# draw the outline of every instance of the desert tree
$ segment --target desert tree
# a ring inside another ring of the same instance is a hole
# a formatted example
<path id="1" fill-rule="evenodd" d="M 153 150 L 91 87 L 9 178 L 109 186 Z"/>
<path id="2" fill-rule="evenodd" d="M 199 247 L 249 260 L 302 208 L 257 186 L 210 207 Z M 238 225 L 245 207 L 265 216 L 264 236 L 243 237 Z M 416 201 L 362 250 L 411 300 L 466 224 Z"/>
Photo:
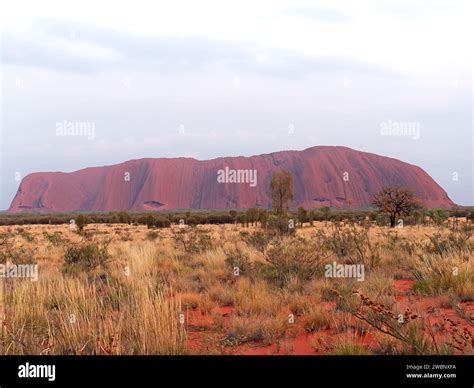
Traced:
<path id="1" fill-rule="evenodd" d="M 117 213 L 117 218 L 119 223 L 126 224 L 130 224 L 132 220 L 130 214 L 126 211 L 121 211 Z"/>
<path id="2" fill-rule="evenodd" d="M 278 229 L 282 232 L 287 229 L 286 220 L 285 220 L 290 202 L 293 200 L 293 178 L 290 172 L 286 170 L 281 170 L 273 172 L 269 187 L 269 195 L 271 199 L 274 213 L 277 219 Z"/>
<path id="3" fill-rule="evenodd" d="M 242 227 L 247 227 L 247 217 L 245 213 L 239 213 L 237 216 L 236 221 L 241 224 Z"/>
<path id="4" fill-rule="evenodd" d="M 323 215 L 325 222 L 326 226 L 331 211 L 330 207 L 326 206 L 322 207 L 321 206 L 320 210 Z"/>
<path id="5" fill-rule="evenodd" d="M 374 195 L 373 203 L 380 211 L 388 214 L 390 221 L 390 226 L 394 228 L 398 217 L 407 216 L 411 214 L 415 210 L 420 208 L 420 205 L 415 198 L 413 193 L 410 189 L 395 187 L 384 187 Z"/>
<path id="6" fill-rule="evenodd" d="M 441 226 L 445 222 L 448 217 L 448 213 L 447 213 L 442 209 L 435 209 L 432 214 L 432 219 L 434 223 L 438 226 Z"/>
<path id="7" fill-rule="evenodd" d="M 88 221 L 86 216 L 82 214 L 81 214 L 76 218 L 75 222 L 79 232 L 81 232 L 83 231 L 85 226 L 86 226 Z"/>
<path id="8" fill-rule="evenodd" d="M 471 222 L 472 223 L 474 223 L 474 210 L 471 210 L 467 215 L 467 220 Z"/>
<path id="9" fill-rule="evenodd" d="M 260 208 L 259 210 L 258 208 L 258 221 L 259 221 L 262 228 L 264 228 L 267 226 L 268 218 L 268 213 L 267 209 Z"/>
<path id="10" fill-rule="evenodd" d="M 303 223 L 306 222 L 308 214 L 306 209 L 303 208 L 305 207 L 300 206 L 297 210 L 297 217 L 301 227 L 303 227 Z"/>
<path id="11" fill-rule="evenodd" d="M 230 217 L 233 219 L 234 225 L 236 222 L 237 214 L 238 214 L 236 210 L 230 210 L 229 213 Z"/>
<path id="12" fill-rule="evenodd" d="M 258 209 L 256 208 L 249 208 L 248 210 L 247 208 L 246 214 L 247 220 L 249 224 L 252 223 L 254 227 L 255 226 L 258 219 Z"/>
<path id="13" fill-rule="evenodd" d="M 423 212 L 419 210 L 414 210 L 412 216 L 413 214 L 414 223 L 417 225 L 423 224 L 424 222 L 424 214 Z"/>
<path id="14" fill-rule="evenodd" d="M 148 229 L 150 229 L 154 227 L 155 223 L 155 219 L 153 215 L 150 214 L 146 216 L 145 221 L 146 224 Z"/>
<path id="15" fill-rule="evenodd" d="M 289 202 L 293 200 L 293 180 L 292 176 L 290 172 L 285 170 L 273 172 L 271 180 L 269 187 L 269 194 L 272 201 L 272 206 L 274 211 L 276 215 L 281 216 L 285 215 L 288 209 Z"/>

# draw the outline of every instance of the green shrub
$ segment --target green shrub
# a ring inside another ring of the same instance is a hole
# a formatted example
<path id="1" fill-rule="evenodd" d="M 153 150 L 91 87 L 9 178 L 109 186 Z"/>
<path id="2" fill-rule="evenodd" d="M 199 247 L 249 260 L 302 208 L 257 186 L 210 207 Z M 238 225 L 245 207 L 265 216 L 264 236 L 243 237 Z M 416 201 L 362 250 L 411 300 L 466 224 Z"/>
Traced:
<path id="1" fill-rule="evenodd" d="M 258 231 L 251 233 L 245 231 L 241 231 L 240 235 L 243 241 L 250 246 L 254 247 L 256 249 L 261 252 L 263 252 L 270 242 L 273 237 L 267 233 L 263 231 Z"/>
<path id="2" fill-rule="evenodd" d="M 170 221 L 167 218 L 160 216 L 154 221 L 154 226 L 158 228 L 165 228 L 170 226 L 171 225 Z"/>
<path id="3" fill-rule="evenodd" d="M 466 225 L 467 226 L 451 228 L 448 235 L 444 236 L 440 233 L 436 233 L 432 235 L 428 235 L 429 240 L 430 240 L 426 248 L 429 253 L 437 254 L 442 256 L 446 256 L 454 252 L 469 252 L 473 249 L 469 241 L 472 236 L 472 226 Z"/>
<path id="4" fill-rule="evenodd" d="M 252 268 L 252 264 L 249 259 L 248 255 L 246 255 L 243 251 L 236 247 L 236 248 L 232 250 L 225 253 L 226 255 L 225 261 L 227 265 L 229 265 L 232 269 L 238 266 L 240 274 L 246 274 L 250 272 Z"/>
<path id="5" fill-rule="evenodd" d="M 368 228 L 360 229 L 353 227 L 348 229 L 343 228 L 336 224 L 326 233 L 319 231 L 317 236 L 326 250 L 333 253 L 338 257 L 345 260 L 346 263 L 363 264 L 369 268 L 377 267 L 380 263 L 381 259 L 378 245 L 373 245 L 370 240 Z"/>
<path id="6" fill-rule="evenodd" d="M 319 273 L 323 271 L 323 263 L 327 256 L 318 241 L 314 240 L 307 240 L 303 238 L 290 236 L 280 239 L 274 239 L 264 253 L 264 257 L 267 263 L 260 267 L 261 273 L 266 280 L 273 281 L 280 287 L 285 286 L 290 279 L 296 277 L 300 280 L 309 280 Z"/>
<path id="7" fill-rule="evenodd" d="M 83 231 L 85 226 L 86 226 L 88 221 L 86 216 L 81 214 L 76 218 L 75 222 L 79 232 L 81 232 Z"/>
<path id="8" fill-rule="evenodd" d="M 474 222 L 474 210 L 472 210 L 468 213 L 467 218 L 470 222 Z"/>
<path id="9" fill-rule="evenodd" d="M 206 234 L 199 232 L 195 226 L 190 226 L 173 233 L 173 237 L 178 244 L 182 245 L 185 251 L 189 253 L 201 253 L 206 251 L 212 248 L 212 240 L 210 236 Z"/>
<path id="10" fill-rule="evenodd" d="M 119 223 L 130 224 L 131 222 L 131 216 L 127 213 L 129 212 L 123 211 L 121 211 L 117 213 L 117 218 Z"/>
<path id="11" fill-rule="evenodd" d="M 100 267 L 106 267 L 110 258 L 108 251 L 108 244 L 106 243 L 100 245 L 96 243 L 87 243 L 68 247 L 64 256 L 63 272 L 68 273 L 74 273 L 84 271 L 90 271 Z"/>
<path id="12" fill-rule="evenodd" d="M 268 218 L 266 225 L 267 232 L 268 232 L 274 235 L 290 235 L 295 233 L 296 220 L 286 217 L 278 217 L 272 214 Z"/>
<path id="13" fill-rule="evenodd" d="M 48 242 L 54 246 L 59 246 L 63 244 L 65 240 L 62 236 L 62 233 L 58 231 L 57 231 L 53 233 L 49 233 L 45 231 L 43 234 L 44 237 Z"/>

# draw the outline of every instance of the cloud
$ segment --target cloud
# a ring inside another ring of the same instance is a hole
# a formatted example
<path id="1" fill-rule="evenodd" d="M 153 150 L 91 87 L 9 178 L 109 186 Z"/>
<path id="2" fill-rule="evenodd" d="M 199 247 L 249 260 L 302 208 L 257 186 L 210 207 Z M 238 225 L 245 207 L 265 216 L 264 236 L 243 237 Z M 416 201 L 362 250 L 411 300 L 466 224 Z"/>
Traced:
<path id="1" fill-rule="evenodd" d="M 351 22 L 353 19 L 347 14 L 343 12 L 332 9 L 327 8 L 307 7 L 300 7 L 296 8 L 291 8 L 286 10 L 284 14 L 306 18 L 313 20 L 322 22 L 335 23 L 344 23 Z"/>
<path id="2" fill-rule="evenodd" d="M 398 0 L 396 1 L 384 1 L 378 5 L 378 9 L 384 13 L 403 18 L 406 22 L 406 19 L 418 19 L 426 18 L 443 12 L 453 8 L 453 2 L 447 2 L 443 0 L 427 0 L 417 2 L 411 1 L 402 1 Z"/>
<path id="3" fill-rule="evenodd" d="M 122 69 L 156 72 L 161 74 L 178 73 L 195 73 L 214 66 L 219 66 L 240 74 L 247 73 L 271 77 L 298 78 L 317 73 L 339 72 L 360 73 L 369 73 L 376 76 L 385 76 L 392 77 L 401 75 L 376 65 L 360 62 L 353 59 L 336 56 L 316 57 L 294 51 L 265 48 L 249 42 L 225 41 L 203 37 L 189 36 L 185 37 L 171 36 L 146 36 L 99 28 L 83 24 L 75 24 L 53 21 L 43 21 L 34 25 L 33 30 L 27 34 L 6 33 L 4 37 L 4 45 L 1 59 L 2 63 L 43 68 L 63 71 L 85 73 Z"/>

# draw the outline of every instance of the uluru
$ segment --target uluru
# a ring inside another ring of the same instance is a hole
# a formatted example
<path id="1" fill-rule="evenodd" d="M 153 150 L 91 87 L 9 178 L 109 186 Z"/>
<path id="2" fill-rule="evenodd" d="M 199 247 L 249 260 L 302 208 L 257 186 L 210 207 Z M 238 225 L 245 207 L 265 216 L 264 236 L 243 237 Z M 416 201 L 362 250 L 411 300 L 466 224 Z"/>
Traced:
<path id="1" fill-rule="evenodd" d="M 302 206 L 309 209 L 327 206 L 338 208 L 360 208 L 370 206 L 374 193 L 385 186 L 409 187 L 421 203 L 428 207 L 450 207 L 454 204 L 443 189 L 420 167 L 391 158 L 338 146 L 316 146 L 300 151 L 283 151 L 247 157 L 221 157 L 210 160 L 199 160 L 192 158 L 147 158 L 127 161 L 116 165 L 87 168 L 72 172 L 40 172 L 29 174 L 23 179 L 9 208 L 10 212 L 79 211 L 97 211 L 130 210 L 135 211 L 181 209 L 242 209 L 252 207 L 269 207 L 271 202 L 267 194 L 268 185 L 273 171 L 283 169 L 292 172 L 294 183 L 294 197 L 292 207 Z"/>

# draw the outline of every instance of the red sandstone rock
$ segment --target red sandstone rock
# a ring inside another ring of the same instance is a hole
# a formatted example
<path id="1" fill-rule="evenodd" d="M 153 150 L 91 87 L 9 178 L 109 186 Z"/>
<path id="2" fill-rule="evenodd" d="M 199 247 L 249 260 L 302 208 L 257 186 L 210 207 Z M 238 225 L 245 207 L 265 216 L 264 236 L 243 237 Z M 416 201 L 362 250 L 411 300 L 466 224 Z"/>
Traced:
<path id="1" fill-rule="evenodd" d="M 285 151 L 248 157 L 225 157 L 204 161 L 188 158 L 151 158 L 129 161 L 111 166 L 88 168 L 70 173 L 52 172 L 30 174 L 23 179 L 10 207 L 9 211 L 104 211 L 117 210 L 210 209 L 264 207 L 270 206 L 267 190 L 272 171 L 279 169 L 287 169 L 293 174 L 295 196 L 291 207 L 315 208 L 325 206 L 348 208 L 364 207 L 371 204 L 373 194 L 384 186 L 401 186 L 411 188 L 422 203 L 428 207 L 449 207 L 454 205 L 444 190 L 421 168 L 390 158 L 353 150 L 345 147 L 318 146 L 301 151 Z M 243 170 L 257 170 L 257 183 L 254 188 L 248 183 L 218 183 L 218 170 L 227 168 Z M 130 180 L 126 180 L 128 172 Z"/>

